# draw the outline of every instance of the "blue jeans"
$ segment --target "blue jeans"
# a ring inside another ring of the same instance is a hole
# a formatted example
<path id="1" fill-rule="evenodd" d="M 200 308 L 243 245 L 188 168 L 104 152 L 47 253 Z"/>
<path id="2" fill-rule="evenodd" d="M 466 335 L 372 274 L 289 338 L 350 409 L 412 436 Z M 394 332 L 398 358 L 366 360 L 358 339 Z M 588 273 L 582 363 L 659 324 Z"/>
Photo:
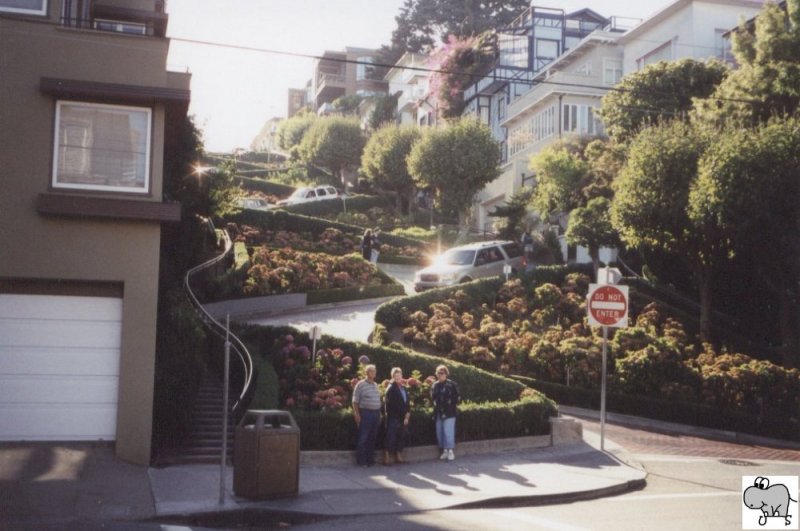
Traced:
<path id="1" fill-rule="evenodd" d="M 380 423 L 380 410 L 371 410 L 361 409 L 360 412 L 361 421 L 358 429 L 357 448 L 357 463 L 360 465 L 369 465 L 374 464 L 374 452 L 377 435 Z"/>
<path id="2" fill-rule="evenodd" d="M 451 417 L 443 419 L 437 416 L 436 421 L 436 431 L 438 444 L 441 449 L 454 449 L 455 445 L 455 423 L 456 419 L 455 417 Z"/>

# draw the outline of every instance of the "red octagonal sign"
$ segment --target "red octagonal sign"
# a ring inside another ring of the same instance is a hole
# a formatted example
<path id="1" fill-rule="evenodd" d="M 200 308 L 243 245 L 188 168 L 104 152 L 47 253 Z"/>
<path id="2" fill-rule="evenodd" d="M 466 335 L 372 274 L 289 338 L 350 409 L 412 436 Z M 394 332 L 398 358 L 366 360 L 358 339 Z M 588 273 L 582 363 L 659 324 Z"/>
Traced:
<path id="1" fill-rule="evenodd" d="M 594 326 L 627 327 L 628 307 L 628 287 L 626 286 L 591 284 L 588 297 L 587 308 L 589 319 L 589 324 Z"/>

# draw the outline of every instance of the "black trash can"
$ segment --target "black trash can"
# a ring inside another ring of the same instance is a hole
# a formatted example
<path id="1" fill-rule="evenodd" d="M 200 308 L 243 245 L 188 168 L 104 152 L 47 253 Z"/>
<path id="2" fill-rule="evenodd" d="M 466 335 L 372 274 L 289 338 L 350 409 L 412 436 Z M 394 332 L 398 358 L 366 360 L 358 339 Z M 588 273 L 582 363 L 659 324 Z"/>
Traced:
<path id="1" fill-rule="evenodd" d="M 300 430 L 289 411 L 273 410 L 248 410 L 235 430 L 233 484 L 234 492 L 237 496 L 260 500 L 297 496 L 299 488 L 299 466 Z"/>

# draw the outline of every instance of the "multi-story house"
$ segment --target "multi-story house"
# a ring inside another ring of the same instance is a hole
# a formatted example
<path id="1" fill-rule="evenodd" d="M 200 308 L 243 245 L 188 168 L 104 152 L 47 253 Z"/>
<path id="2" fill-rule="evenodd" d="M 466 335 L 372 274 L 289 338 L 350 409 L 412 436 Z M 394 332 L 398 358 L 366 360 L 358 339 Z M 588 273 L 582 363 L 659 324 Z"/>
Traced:
<path id="1" fill-rule="evenodd" d="M 376 79 L 376 68 L 370 65 L 376 61 L 378 54 L 378 50 L 350 47 L 346 47 L 344 52 L 334 51 L 325 51 L 321 59 L 315 61 L 311 95 L 312 107 L 316 112 L 325 104 L 329 104 L 340 97 L 350 95 L 358 95 L 367 96 L 379 93 L 386 93 L 387 85 L 383 79 Z"/>
<path id="2" fill-rule="evenodd" d="M 282 120 L 280 117 L 274 117 L 267 120 L 249 146 L 251 151 L 268 152 L 274 151 L 278 149 L 276 137 L 277 130 Z"/>
<path id="3" fill-rule="evenodd" d="M 419 125 L 432 125 L 435 121 L 433 117 L 434 109 L 426 100 L 429 87 L 428 57 L 422 54 L 414 53 L 405 53 L 387 73 L 384 78 L 388 85 L 388 94 L 397 95 L 397 124 L 402 125 L 412 124 Z"/>
<path id="4" fill-rule="evenodd" d="M 161 223 L 180 219 L 180 205 L 163 202 L 163 164 L 176 142 L 188 109 L 190 75 L 166 71 L 168 46 L 165 0 L 0 0 L 0 145 L 0 181 L 0 380 L 0 440 L 114 440 L 117 456 L 135 463 L 148 464 L 151 445 Z"/>
<path id="5" fill-rule="evenodd" d="M 288 93 L 287 118 L 290 118 L 296 114 L 302 109 L 306 108 L 308 105 L 308 94 L 309 92 L 308 87 L 303 89 L 289 88 Z"/>
<path id="6" fill-rule="evenodd" d="M 619 41 L 624 48 L 623 67 L 624 74 L 636 71 L 651 63 L 689 58 L 700 59 L 714 58 L 725 60 L 729 58 L 729 42 L 725 35 L 738 25 L 742 17 L 749 19 L 756 15 L 763 6 L 763 0 L 677 0 L 626 33 Z"/>

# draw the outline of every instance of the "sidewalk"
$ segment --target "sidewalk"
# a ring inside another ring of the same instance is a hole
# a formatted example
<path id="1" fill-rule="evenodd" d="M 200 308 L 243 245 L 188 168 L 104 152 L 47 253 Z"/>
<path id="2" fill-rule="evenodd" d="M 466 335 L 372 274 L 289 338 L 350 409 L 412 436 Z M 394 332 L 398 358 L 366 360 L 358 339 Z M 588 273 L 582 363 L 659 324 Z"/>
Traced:
<path id="1" fill-rule="evenodd" d="M 594 433 L 584 433 L 583 440 L 540 448 L 516 448 L 501 452 L 499 445 L 482 444 L 484 454 L 470 454 L 466 446 L 453 462 L 436 460 L 436 448 L 408 449 L 411 454 L 426 460 L 400 465 L 361 468 L 305 453 L 301 461 L 299 497 L 268 501 L 251 501 L 232 495 L 232 466 L 225 469 L 225 504 L 219 505 L 219 466 L 208 465 L 181 466 L 160 469 L 132 466 L 115 459 L 110 445 L 41 443 L 0 446 L 0 528 L 34 529 L 43 524 L 110 521 L 211 521 L 285 514 L 296 517 L 399 513 L 458 507 L 482 507 L 507 503 L 550 504 L 617 494 L 644 486 L 646 473 L 627 458 L 623 449 L 606 440 L 607 453 L 599 452 L 599 439 Z"/>

